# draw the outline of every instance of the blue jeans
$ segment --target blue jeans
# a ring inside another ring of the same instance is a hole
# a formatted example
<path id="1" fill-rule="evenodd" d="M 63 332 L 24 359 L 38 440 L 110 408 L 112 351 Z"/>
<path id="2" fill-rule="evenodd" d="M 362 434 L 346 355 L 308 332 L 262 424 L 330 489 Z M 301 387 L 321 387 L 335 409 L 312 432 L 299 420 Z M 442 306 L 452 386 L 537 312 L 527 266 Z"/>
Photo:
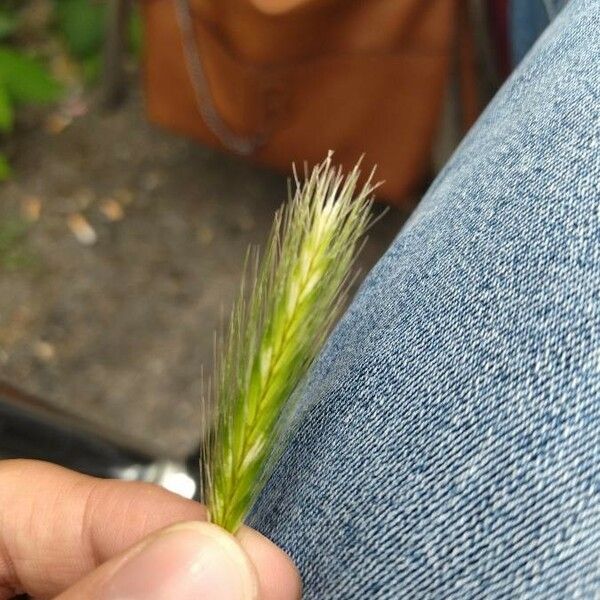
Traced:
<path id="1" fill-rule="evenodd" d="M 301 391 L 303 415 L 289 445 L 252 514 L 250 523 L 285 548 L 297 562 L 305 581 L 305 599 L 490 598 L 591 598 L 600 595 L 600 1 L 572 0 L 553 22 L 480 118 L 381 261 L 375 267 L 331 337 Z"/>
<path id="2" fill-rule="evenodd" d="M 511 63 L 513 67 L 519 64 L 532 45 L 549 24 L 557 15 L 568 0 L 508 0 L 508 14 Z"/>

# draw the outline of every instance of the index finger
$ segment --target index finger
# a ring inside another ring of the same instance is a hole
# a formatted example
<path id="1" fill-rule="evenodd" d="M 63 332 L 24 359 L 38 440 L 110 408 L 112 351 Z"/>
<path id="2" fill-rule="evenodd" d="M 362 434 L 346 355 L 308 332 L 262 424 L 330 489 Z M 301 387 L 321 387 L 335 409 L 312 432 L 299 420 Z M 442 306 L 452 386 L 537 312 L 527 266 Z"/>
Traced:
<path id="1" fill-rule="evenodd" d="M 46 597 L 54 595 L 112 556 L 126 549 L 152 531 L 183 520 L 203 520 L 207 517 L 202 505 L 179 497 L 151 484 L 102 480 L 78 474 L 51 464 L 34 461 L 11 460 L 0 462 L 0 600 L 11 597 L 25 588 L 28 593 L 37 597 Z"/>
<path id="2" fill-rule="evenodd" d="M 24 460 L 0 461 L 0 600 L 7 600 L 16 594 L 25 592 L 40 599 L 53 597 L 106 561 L 127 549 L 152 532 L 182 521 L 206 520 L 206 510 L 201 504 L 180 497 L 152 484 L 103 480 L 78 474 L 48 463 Z M 295 585 L 297 578 L 296 570 L 286 555 L 258 533 L 246 529 L 241 538 L 257 569 L 265 598 L 278 598 L 273 589 L 288 581 Z M 277 573 L 275 581 L 271 581 L 265 574 Z"/>

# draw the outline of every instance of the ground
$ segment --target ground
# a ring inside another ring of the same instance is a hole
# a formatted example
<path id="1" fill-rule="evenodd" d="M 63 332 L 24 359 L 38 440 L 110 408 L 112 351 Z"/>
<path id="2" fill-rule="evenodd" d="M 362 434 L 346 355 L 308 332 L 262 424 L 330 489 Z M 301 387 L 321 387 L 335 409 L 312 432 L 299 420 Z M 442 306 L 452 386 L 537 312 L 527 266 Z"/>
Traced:
<path id="1" fill-rule="evenodd" d="M 198 412 L 201 364 L 210 369 L 213 334 L 222 313 L 226 314 L 239 282 L 243 258 L 248 244 L 263 242 L 274 212 L 286 195 L 285 177 L 252 166 L 163 131 L 145 122 L 141 95 L 134 88 L 123 106 L 113 112 L 102 111 L 84 97 L 82 115 L 67 125 L 46 115 L 46 126 L 41 128 L 38 116 L 22 125 L 13 142 L 14 178 L 0 188 L 0 377 L 91 421 L 155 444 L 162 452 L 182 456 L 197 443 L 201 427 Z M 406 216 L 393 209 L 375 226 L 360 261 L 363 272 L 382 254 Z"/>

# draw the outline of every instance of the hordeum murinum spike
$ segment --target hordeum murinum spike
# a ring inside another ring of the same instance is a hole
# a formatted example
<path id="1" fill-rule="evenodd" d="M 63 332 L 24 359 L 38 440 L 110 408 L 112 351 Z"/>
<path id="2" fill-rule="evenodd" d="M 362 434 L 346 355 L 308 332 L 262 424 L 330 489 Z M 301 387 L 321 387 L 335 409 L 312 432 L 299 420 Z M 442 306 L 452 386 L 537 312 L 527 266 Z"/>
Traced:
<path id="1" fill-rule="evenodd" d="M 201 447 L 202 493 L 211 521 L 234 533 L 242 524 L 266 478 L 266 470 L 285 433 L 286 420 L 281 417 L 293 413 L 290 401 L 293 392 L 323 344 L 344 303 L 355 258 L 366 230 L 370 225 L 373 187 L 370 177 L 366 184 L 359 186 L 359 165 L 346 175 L 333 165 L 331 154 L 301 180 L 295 176 L 295 189 L 288 201 L 276 214 L 265 252 L 259 257 L 258 251 L 249 251 L 245 277 L 226 332 L 220 341 L 215 353 L 215 371 L 203 398 L 204 418 L 209 420 L 209 431 Z"/>

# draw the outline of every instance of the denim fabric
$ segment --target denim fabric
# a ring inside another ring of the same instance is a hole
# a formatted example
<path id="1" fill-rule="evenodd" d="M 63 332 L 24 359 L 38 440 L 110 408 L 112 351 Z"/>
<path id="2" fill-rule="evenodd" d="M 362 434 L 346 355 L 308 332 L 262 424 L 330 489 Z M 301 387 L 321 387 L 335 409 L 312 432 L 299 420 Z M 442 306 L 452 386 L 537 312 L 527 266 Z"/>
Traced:
<path id="1" fill-rule="evenodd" d="M 567 0 L 509 0 L 508 7 L 508 13 L 510 41 L 511 63 L 514 68 L 520 62 L 540 35 L 561 10 Z"/>
<path id="2" fill-rule="evenodd" d="M 301 394 L 305 415 L 251 515 L 250 522 L 294 556 L 304 578 L 306 599 L 489 598 L 589 598 L 600 597 L 600 1 L 572 0 L 551 25 L 470 132 L 382 260 L 377 264 L 328 342 Z"/>

